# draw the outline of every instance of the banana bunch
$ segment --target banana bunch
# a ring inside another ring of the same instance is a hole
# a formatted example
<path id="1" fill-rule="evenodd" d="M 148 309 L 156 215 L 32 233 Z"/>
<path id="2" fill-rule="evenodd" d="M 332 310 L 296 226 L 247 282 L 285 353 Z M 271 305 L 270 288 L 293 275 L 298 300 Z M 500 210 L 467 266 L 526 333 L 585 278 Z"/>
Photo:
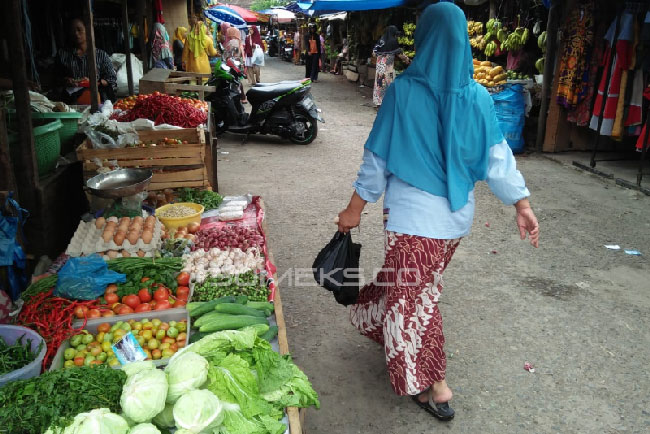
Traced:
<path id="1" fill-rule="evenodd" d="M 496 51 L 497 47 L 495 40 L 491 41 L 486 44 L 484 52 L 487 57 L 490 57 L 494 55 Z"/>
<path id="2" fill-rule="evenodd" d="M 502 28 L 502 24 L 499 20 L 492 18 L 486 24 L 487 33 L 496 36 L 497 32 Z"/>
<path id="3" fill-rule="evenodd" d="M 484 51 L 488 42 L 484 35 L 478 35 L 470 39 L 470 43 L 471 47 L 479 51 Z"/>
<path id="4" fill-rule="evenodd" d="M 505 29 L 504 28 L 500 28 L 497 32 L 496 34 L 496 38 L 502 43 L 506 40 L 508 35 Z"/>
<path id="5" fill-rule="evenodd" d="M 527 28 L 517 27 L 513 32 L 509 34 L 505 40 L 502 45 L 502 49 L 506 51 L 517 51 L 521 49 L 526 43 L 528 41 L 530 32 Z"/>
<path id="6" fill-rule="evenodd" d="M 535 66 L 538 72 L 541 74 L 543 73 L 545 65 L 545 57 L 541 57 L 543 58 L 540 58 L 536 61 Z"/>
<path id="7" fill-rule="evenodd" d="M 547 31 L 544 31 L 539 35 L 538 39 L 537 44 L 538 42 L 538 46 L 542 51 L 544 54 L 546 50 Z"/>
<path id="8" fill-rule="evenodd" d="M 469 21 L 467 23 L 467 27 L 469 36 L 479 35 L 483 34 L 483 23 L 481 22 Z"/>

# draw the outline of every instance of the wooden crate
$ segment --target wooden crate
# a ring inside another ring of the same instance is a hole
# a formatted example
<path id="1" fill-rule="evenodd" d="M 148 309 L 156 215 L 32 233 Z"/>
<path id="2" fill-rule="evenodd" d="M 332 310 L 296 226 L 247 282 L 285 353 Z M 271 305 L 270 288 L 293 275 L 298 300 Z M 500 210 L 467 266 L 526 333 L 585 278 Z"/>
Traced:
<path id="1" fill-rule="evenodd" d="M 140 139 L 144 144 L 151 141 L 155 142 L 166 137 L 176 138 L 189 144 L 109 149 L 92 149 L 88 140 L 81 144 L 77 150 L 77 158 L 83 162 L 84 182 L 96 174 L 99 167 L 93 159 L 116 161 L 121 168 L 133 167 L 148 168 L 153 171 L 152 181 L 147 190 L 152 191 L 170 188 L 191 187 L 210 188 L 209 173 L 213 173 L 211 154 L 207 148 L 203 127 L 194 129 L 190 128 L 174 130 L 148 131 L 138 131 Z"/>
<path id="2" fill-rule="evenodd" d="M 171 95 L 178 95 L 183 92 L 198 92 L 200 100 L 204 100 L 206 92 L 213 92 L 217 89 L 213 86 L 204 86 L 212 74 L 206 74 L 168 70 L 168 69 L 155 68 L 150 71 L 141 78 L 139 82 L 139 94 L 149 94 L 156 91 Z"/>

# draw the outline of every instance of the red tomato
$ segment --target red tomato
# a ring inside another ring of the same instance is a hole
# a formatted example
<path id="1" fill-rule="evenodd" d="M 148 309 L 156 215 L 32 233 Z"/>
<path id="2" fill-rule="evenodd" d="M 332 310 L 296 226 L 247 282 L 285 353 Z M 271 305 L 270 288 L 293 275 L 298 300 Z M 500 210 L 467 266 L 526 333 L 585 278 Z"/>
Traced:
<path id="1" fill-rule="evenodd" d="M 111 317 L 115 315 L 116 314 L 112 311 L 110 310 L 106 310 L 102 312 L 102 317 Z"/>
<path id="2" fill-rule="evenodd" d="M 124 296 L 122 299 L 122 303 L 128 306 L 133 309 L 134 309 L 140 304 L 140 300 L 137 295 L 132 294 L 130 295 Z"/>
<path id="3" fill-rule="evenodd" d="M 168 300 L 169 296 L 169 292 L 168 289 L 163 286 L 164 287 L 159 287 L 154 293 L 154 299 L 159 302 Z"/>
<path id="4" fill-rule="evenodd" d="M 182 299 L 187 300 L 189 296 L 190 289 L 186 286 L 178 286 L 176 290 L 176 296 L 178 299 Z"/>
<path id="5" fill-rule="evenodd" d="M 119 303 L 114 303 L 116 304 L 112 305 L 112 311 L 116 314 L 118 314 L 119 309 L 124 306 L 123 304 Z"/>
<path id="6" fill-rule="evenodd" d="M 175 303 L 174 302 L 174 307 L 182 307 L 186 306 L 187 302 L 187 300 L 177 299 Z"/>
<path id="7" fill-rule="evenodd" d="M 138 296 L 141 302 L 144 303 L 150 302 L 152 298 L 150 293 L 149 293 L 148 289 L 144 288 L 143 288 L 138 292 Z"/>
<path id="8" fill-rule="evenodd" d="M 97 309 L 90 309 L 88 312 L 88 318 L 97 318 L 101 317 L 101 312 Z"/>
<path id="9" fill-rule="evenodd" d="M 135 308 L 135 312 L 139 313 L 140 312 L 144 312 L 149 311 L 151 310 L 151 306 L 150 304 L 145 302 L 139 305 Z"/>
<path id="10" fill-rule="evenodd" d="M 97 329 L 98 332 L 102 332 L 106 333 L 110 331 L 111 326 L 109 323 L 105 322 L 99 325 Z"/>
<path id="11" fill-rule="evenodd" d="M 171 306 L 171 305 L 168 300 L 163 300 L 157 302 L 155 307 L 154 310 L 165 310 L 170 308 Z"/>
<path id="12" fill-rule="evenodd" d="M 119 309 L 117 313 L 119 315 L 123 315 L 133 313 L 134 311 L 132 308 L 126 305 L 122 305 Z"/>
<path id="13" fill-rule="evenodd" d="M 76 317 L 82 319 L 87 316 L 88 311 L 89 309 L 85 306 L 78 306 L 74 309 L 74 313 Z"/>
<path id="14" fill-rule="evenodd" d="M 111 305 L 115 303 L 119 302 L 119 298 L 117 294 L 113 292 L 109 293 L 107 292 L 104 297 L 106 301 L 107 304 Z"/>
<path id="15" fill-rule="evenodd" d="M 185 272 L 180 272 L 177 277 L 177 281 L 178 285 L 182 287 L 186 287 L 189 285 L 190 277 L 189 273 Z"/>
<path id="16" fill-rule="evenodd" d="M 112 284 L 108 285 L 105 291 L 105 293 L 113 293 L 117 292 L 118 288 L 116 284 Z"/>

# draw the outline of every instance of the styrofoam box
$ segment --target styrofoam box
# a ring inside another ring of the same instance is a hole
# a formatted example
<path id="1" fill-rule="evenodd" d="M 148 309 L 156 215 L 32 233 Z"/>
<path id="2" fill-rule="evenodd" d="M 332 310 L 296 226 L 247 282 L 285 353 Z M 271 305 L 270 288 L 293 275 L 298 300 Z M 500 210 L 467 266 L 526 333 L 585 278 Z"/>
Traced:
<path id="1" fill-rule="evenodd" d="M 97 318 L 88 320 L 85 329 L 89 331 L 93 335 L 97 333 L 98 326 L 103 323 L 109 323 L 111 326 L 119 321 L 125 322 L 131 319 L 139 320 L 147 318 L 151 320 L 157 318 L 163 322 L 187 320 L 187 336 L 186 345 L 189 345 L 189 332 L 191 324 L 189 315 L 187 310 L 182 308 L 177 308 L 158 311 L 153 311 L 146 313 L 137 313 L 105 318 Z M 64 361 L 64 353 L 66 349 L 71 348 L 67 339 L 58 349 L 49 369 L 51 371 L 63 368 Z M 168 363 L 169 359 L 153 360 L 154 365 L 159 366 L 164 366 Z M 114 368 L 120 368 L 119 365 Z"/>

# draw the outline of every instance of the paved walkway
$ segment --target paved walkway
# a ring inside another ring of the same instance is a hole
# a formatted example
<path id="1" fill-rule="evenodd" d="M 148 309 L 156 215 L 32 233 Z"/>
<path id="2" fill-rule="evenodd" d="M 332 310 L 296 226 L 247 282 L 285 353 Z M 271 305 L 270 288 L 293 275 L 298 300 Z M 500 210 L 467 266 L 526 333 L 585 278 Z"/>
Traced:
<path id="1" fill-rule="evenodd" d="M 307 286 L 308 275 L 297 282 L 281 282 L 290 347 L 298 364 L 307 372 L 321 398 L 322 410 L 307 412 L 306 429 L 308 433 L 348 434 L 365 433 L 650 433 L 650 281 L 650 198 L 601 179 L 534 155 L 517 159 L 527 181 L 541 226 L 541 247 L 537 251 L 518 239 L 512 208 L 501 205 L 482 182 L 477 187 L 477 209 L 473 233 L 462 242 L 445 275 L 446 286 L 440 305 L 444 319 L 449 383 L 455 392 L 453 404 L 458 416 L 451 423 L 441 424 L 416 407 L 408 398 L 395 396 L 389 386 L 381 347 L 358 335 L 348 321 L 348 312 L 323 289 Z M 339 77 L 324 73 L 312 92 L 325 118 L 316 141 L 308 146 L 294 145 L 274 137 L 253 137 L 242 147 L 239 138 L 226 136 L 220 141 L 219 182 L 223 194 L 251 192 L 265 196 L 271 242 L 280 275 L 297 267 L 310 267 L 316 254 L 334 234 L 333 217 L 346 205 L 361 158 L 363 145 L 375 116 L 367 91 Z M 362 266 L 370 270 L 382 264 L 381 204 L 369 206 L 359 233 L 354 231 L 354 239 L 362 243 Z M 305 70 L 276 59 L 268 59 L 261 76 L 264 81 L 300 78 Z M 604 243 L 639 249 L 646 256 L 636 257 L 603 248 Z M 525 361 L 535 364 L 535 374 L 523 370 Z"/>

